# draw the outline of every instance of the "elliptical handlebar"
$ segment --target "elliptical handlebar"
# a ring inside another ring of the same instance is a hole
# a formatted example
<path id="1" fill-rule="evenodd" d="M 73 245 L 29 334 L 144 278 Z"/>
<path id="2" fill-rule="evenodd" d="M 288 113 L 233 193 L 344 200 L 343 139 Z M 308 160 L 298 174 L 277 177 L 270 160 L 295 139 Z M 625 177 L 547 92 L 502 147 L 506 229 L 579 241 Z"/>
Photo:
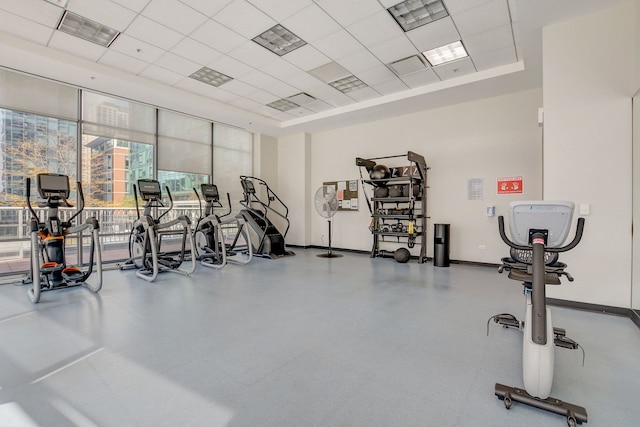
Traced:
<path id="1" fill-rule="evenodd" d="M 583 217 L 579 217 L 577 223 L 576 232 L 572 241 L 567 245 L 557 248 L 545 247 L 545 252 L 550 252 L 557 253 L 569 251 L 579 244 L 582 238 L 585 220 Z M 516 250 L 531 250 L 533 246 L 523 245 L 519 245 L 511 241 L 506 235 L 504 224 L 504 218 L 501 214 L 498 218 L 499 232 L 502 239 L 507 245 Z"/>
<path id="2" fill-rule="evenodd" d="M 159 222 L 161 218 L 170 212 L 173 208 L 173 200 L 168 186 L 165 186 L 165 189 L 170 203 L 168 209 L 163 212 L 157 219 L 158 223 Z M 160 200 L 160 206 L 164 208 L 164 206 Z"/>
<path id="3" fill-rule="evenodd" d="M 31 184 L 31 180 L 28 176 L 26 179 L 26 190 L 25 190 L 28 208 L 32 215 L 32 218 L 39 222 L 39 218 L 37 214 L 33 208 L 30 202 L 30 195 L 31 193 L 30 188 Z"/>
<path id="4" fill-rule="evenodd" d="M 80 181 L 76 181 L 77 185 L 78 193 L 78 208 L 75 214 L 71 216 L 67 222 L 67 224 L 71 224 L 72 221 L 83 211 L 85 206 L 84 203 L 84 196 L 82 186 Z M 67 205 L 72 206 L 65 200 L 64 200 Z"/>

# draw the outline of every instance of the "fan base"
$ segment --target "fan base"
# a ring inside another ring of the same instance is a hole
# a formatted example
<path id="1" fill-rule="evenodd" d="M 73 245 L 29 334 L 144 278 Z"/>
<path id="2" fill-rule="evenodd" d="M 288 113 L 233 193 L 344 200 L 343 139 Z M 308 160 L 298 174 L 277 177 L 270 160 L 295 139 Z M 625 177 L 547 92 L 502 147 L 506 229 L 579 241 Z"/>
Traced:
<path id="1" fill-rule="evenodd" d="M 315 256 L 322 258 L 336 258 L 343 257 L 343 255 L 342 254 L 328 253 L 322 253 Z"/>

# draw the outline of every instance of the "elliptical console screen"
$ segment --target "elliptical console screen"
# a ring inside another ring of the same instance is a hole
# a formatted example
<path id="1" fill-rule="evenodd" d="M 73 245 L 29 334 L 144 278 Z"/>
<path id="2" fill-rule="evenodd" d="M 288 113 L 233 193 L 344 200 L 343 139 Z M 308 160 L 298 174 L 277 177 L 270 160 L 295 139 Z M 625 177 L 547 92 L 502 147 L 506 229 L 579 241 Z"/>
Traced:
<path id="1" fill-rule="evenodd" d="M 42 198 L 46 198 L 55 197 L 67 199 L 70 193 L 68 176 L 59 174 L 37 174 L 37 184 L 39 193 Z"/>
<path id="2" fill-rule="evenodd" d="M 206 201 L 210 201 L 215 202 L 219 201 L 219 193 L 216 185 L 214 184 L 201 184 L 201 191 L 205 200 Z"/>
<path id="3" fill-rule="evenodd" d="M 147 201 L 153 198 L 157 199 L 161 198 L 161 188 L 159 182 L 155 180 L 138 180 L 138 187 L 141 196 L 143 200 Z"/>
<path id="4" fill-rule="evenodd" d="M 242 183 L 246 193 L 250 194 L 254 194 L 255 192 L 255 188 L 253 182 L 249 180 L 243 180 Z"/>

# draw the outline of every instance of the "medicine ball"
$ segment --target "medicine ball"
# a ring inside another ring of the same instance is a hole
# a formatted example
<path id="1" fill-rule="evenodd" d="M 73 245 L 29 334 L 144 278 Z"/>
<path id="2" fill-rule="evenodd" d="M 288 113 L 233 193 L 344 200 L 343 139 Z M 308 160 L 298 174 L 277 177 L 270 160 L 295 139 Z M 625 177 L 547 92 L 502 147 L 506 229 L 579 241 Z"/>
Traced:
<path id="1" fill-rule="evenodd" d="M 397 262 L 402 263 L 407 263 L 411 257 L 410 252 L 408 249 L 402 247 L 397 249 L 394 252 L 394 258 Z"/>
<path id="2" fill-rule="evenodd" d="M 376 164 L 371 170 L 369 175 L 371 180 L 387 180 L 391 175 L 389 168 L 385 165 L 380 164 Z M 386 181 L 376 181 L 373 185 L 382 185 L 386 184 Z"/>
<path id="3" fill-rule="evenodd" d="M 397 185 L 399 184 L 390 186 L 389 191 L 389 197 L 395 198 L 396 197 L 402 197 L 403 191 L 403 185 Z"/>
<path id="4" fill-rule="evenodd" d="M 374 197 L 377 198 L 383 198 L 388 197 L 388 188 L 385 186 L 379 186 L 374 189 Z"/>

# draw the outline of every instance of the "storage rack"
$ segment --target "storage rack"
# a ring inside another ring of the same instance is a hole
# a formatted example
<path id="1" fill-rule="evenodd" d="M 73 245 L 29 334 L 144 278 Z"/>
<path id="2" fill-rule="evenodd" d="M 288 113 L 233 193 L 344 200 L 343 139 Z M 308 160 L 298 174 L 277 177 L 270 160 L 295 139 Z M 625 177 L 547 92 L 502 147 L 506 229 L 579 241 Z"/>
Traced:
<path id="1" fill-rule="evenodd" d="M 427 259 L 426 253 L 427 227 L 427 170 L 429 169 L 423 156 L 408 150 L 406 155 L 398 155 L 365 159 L 357 158 L 355 163 L 361 167 L 361 178 L 363 166 L 369 173 L 376 160 L 390 159 L 402 157 L 408 159 L 409 165 L 392 168 L 395 172 L 391 177 L 384 179 L 362 179 L 363 183 L 367 184 L 374 188 L 385 187 L 403 186 L 402 196 L 395 194 L 391 197 L 376 197 L 375 193 L 367 202 L 372 215 L 372 222 L 370 228 L 373 238 L 373 243 L 370 258 L 388 256 L 390 253 L 380 248 L 382 242 L 406 243 L 409 249 L 419 245 L 418 263 L 424 263 Z"/>

